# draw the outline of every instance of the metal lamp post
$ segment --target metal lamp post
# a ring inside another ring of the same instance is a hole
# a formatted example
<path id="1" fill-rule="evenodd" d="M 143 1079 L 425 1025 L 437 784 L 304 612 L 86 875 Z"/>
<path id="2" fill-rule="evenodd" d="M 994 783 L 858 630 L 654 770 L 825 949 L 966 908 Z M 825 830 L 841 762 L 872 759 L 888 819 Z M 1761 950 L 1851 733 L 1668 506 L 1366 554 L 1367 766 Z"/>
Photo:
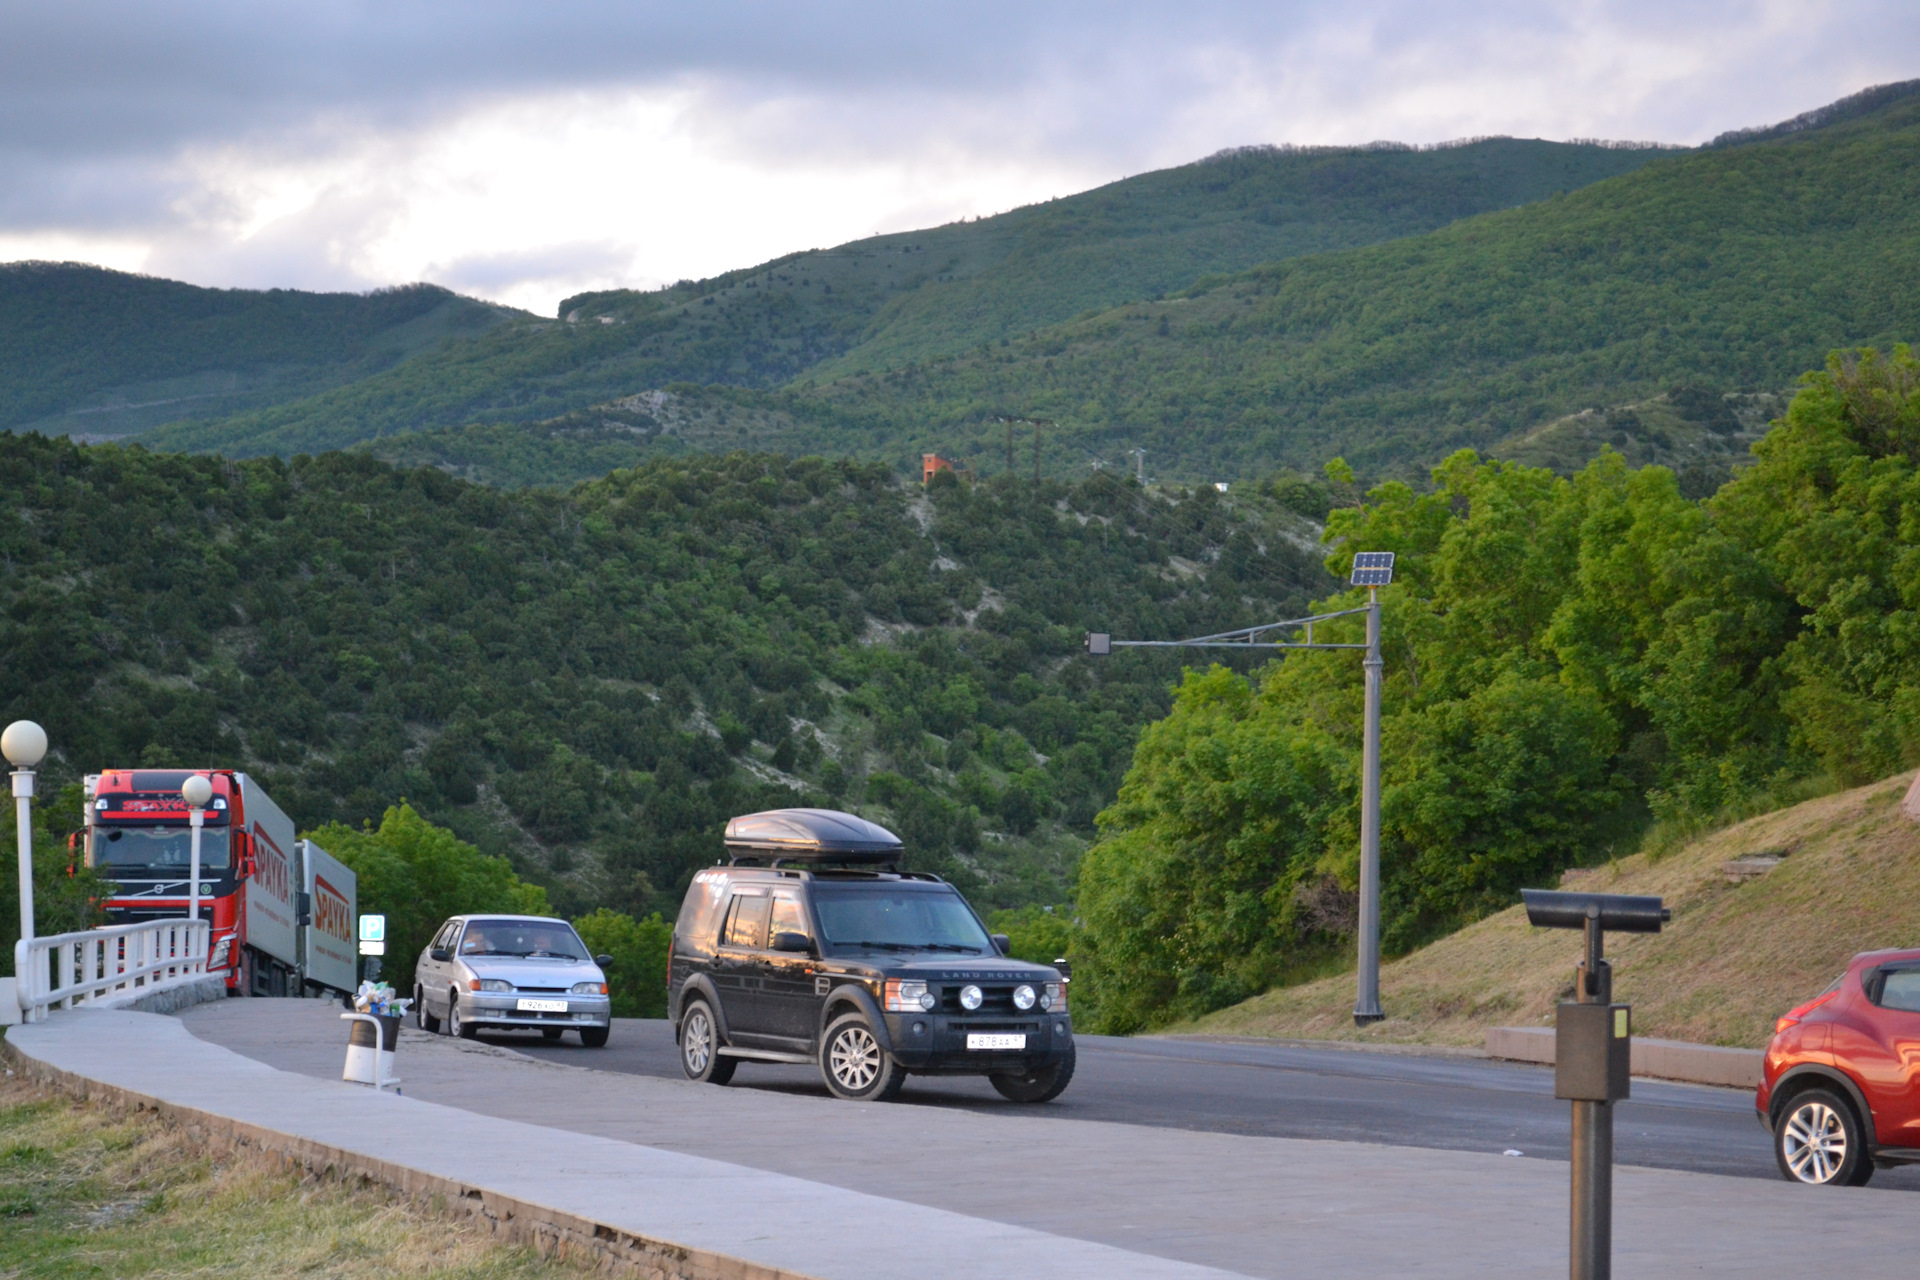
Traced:
<path id="1" fill-rule="evenodd" d="M 182 784 L 181 793 L 189 808 L 191 836 L 189 900 L 187 919 L 198 919 L 200 888 L 202 834 L 206 807 L 212 796 L 211 782 L 207 777 L 196 774 L 188 777 Z"/>
<path id="2" fill-rule="evenodd" d="M 1379 996 L 1380 876 L 1379 872 L 1381 691 L 1384 664 L 1380 649 L 1381 619 L 1378 589 L 1391 583 L 1395 553 L 1365 552 L 1355 554 L 1350 583 L 1370 589 L 1366 606 L 1178 641 L 1116 641 L 1107 633 L 1087 633 L 1087 653 L 1103 656 L 1120 647 L 1304 650 L 1364 650 L 1365 694 L 1362 765 L 1358 946 L 1358 990 L 1353 1017 L 1356 1025 L 1365 1026 L 1383 1019 Z M 1366 643 L 1316 643 L 1313 639 L 1313 624 L 1358 614 L 1366 614 Z M 1258 639 L 1264 632 L 1304 629 L 1305 642 L 1271 642 Z"/>
<path id="3" fill-rule="evenodd" d="M 0 752 L 16 767 L 12 775 L 12 791 L 16 804 L 20 932 L 21 942 L 30 942 L 35 936 L 34 921 L 31 805 L 34 794 L 35 767 L 44 757 L 48 743 L 46 732 L 37 723 L 22 720 L 12 723 L 0 736 Z"/>

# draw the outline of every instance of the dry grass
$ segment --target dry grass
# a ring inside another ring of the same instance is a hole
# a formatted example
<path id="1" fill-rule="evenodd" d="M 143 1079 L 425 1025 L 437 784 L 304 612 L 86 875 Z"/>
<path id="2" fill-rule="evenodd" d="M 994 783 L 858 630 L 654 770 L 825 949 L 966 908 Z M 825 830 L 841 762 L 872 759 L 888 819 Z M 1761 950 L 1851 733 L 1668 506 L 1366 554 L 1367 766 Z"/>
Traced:
<path id="1" fill-rule="evenodd" d="M 470 1277 L 476 1280 L 557 1280 L 584 1272 L 494 1240 L 482 1225 L 443 1218 L 371 1184 L 315 1179 L 257 1151 L 210 1153 L 152 1115 L 125 1115 L 48 1092 L 16 1078 L 0 1080 L 0 1280 L 30 1277 L 263 1276 L 368 1277 Z"/>
<path id="2" fill-rule="evenodd" d="M 1811 801 L 1712 833 L 1656 861 L 1643 853 L 1592 871 L 1570 874 L 1566 887 L 1662 895 L 1673 910 L 1673 921 L 1661 935 L 1609 937 L 1616 998 L 1635 1005 L 1635 1034 L 1733 1046 L 1762 1046 L 1778 1014 L 1822 990 L 1857 951 L 1920 944 L 1920 828 L 1898 812 L 1910 774 Z M 1352 973 L 1270 992 L 1171 1031 L 1451 1045 L 1478 1045 L 1492 1025 L 1546 1025 L 1555 1003 L 1569 992 L 1581 945 L 1575 932 L 1531 929 L 1517 906 L 1383 967 L 1381 985 L 1387 1020 L 1363 1031 L 1352 1026 Z M 1786 850 L 1785 860 L 1761 878 L 1733 886 L 1720 870 L 1725 862 L 1745 854 Z"/>

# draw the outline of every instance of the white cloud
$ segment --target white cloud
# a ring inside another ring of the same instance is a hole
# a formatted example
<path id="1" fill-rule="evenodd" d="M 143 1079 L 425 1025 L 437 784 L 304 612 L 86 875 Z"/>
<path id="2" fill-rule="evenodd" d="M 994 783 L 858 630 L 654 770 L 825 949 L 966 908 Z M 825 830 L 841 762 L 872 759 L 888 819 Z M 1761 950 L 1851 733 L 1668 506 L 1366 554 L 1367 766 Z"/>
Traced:
<path id="1" fill-rule="evenodd" d="M 1287 3 L 931 4 L 718 2 L 703 7 L 591 2 L 554 6 L 426 0 L 407 6 L 202 3 L 47 6 L 0 0 L 0 121 L 0 257 L 74 257 L 212 284 L 354 289 L 424 278 L 543 312 L 570 291 L 704 276 L 799 249 L 992 212 L 1249 142 L 1431 141 L 1485 133 L 1701 141 L 1725 129 L 1778 120 L 1874 83 L 1912 76 L 1920 10 L 1888 0 L 1724 0 L 1720 3 Z"/>

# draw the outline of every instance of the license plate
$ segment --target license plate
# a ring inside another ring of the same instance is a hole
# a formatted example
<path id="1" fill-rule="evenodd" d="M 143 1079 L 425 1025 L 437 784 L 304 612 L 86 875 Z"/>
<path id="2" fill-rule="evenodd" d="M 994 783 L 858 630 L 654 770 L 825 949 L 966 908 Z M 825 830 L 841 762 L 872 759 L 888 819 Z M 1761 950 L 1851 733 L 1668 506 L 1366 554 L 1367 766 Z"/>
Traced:
<path id="1" fill-rule="evenodd" d="M 566 1012 L 568 1008 L 567 1002 L 563 1000 L 555 1000 L 522 998 L 517 1001 L 517 1012 Z"/>
<path id="2" fill-rule="evenodd" d="M 969 1033 L 967 1037 L 967 1049 L 972 1050 L 1023 1050 L 1026 1046 L 1026 1034 Z"/>

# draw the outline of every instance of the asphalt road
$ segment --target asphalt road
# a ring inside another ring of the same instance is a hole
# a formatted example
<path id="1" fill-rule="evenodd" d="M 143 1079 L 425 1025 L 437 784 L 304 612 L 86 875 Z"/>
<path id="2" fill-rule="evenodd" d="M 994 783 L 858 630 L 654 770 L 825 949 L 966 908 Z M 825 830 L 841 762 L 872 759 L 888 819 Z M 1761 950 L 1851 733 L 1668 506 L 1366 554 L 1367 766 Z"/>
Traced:
<path id="1" fill-rule="evenodd" d="M 1565 1159 L 1568 1155 L 1569 1105 L 1554 1099 L 1551 1069 L 1463 1056 L 1434 1056 L 1239 1040 L 1082 1036 L 1075 1082 L 1047 1111 L 1050 1116 L 1237 1134 L 1340 1140 Z M 1754 1117 L 1751 1092 L 1635 1079 L 1632 1096 L 1616 1113 L 1616 1152 L 1623 1164 L 1778 1179 L 1766 1132 Z M 672 1077 L 681 1075 L 668 1023 L 648 1020 L 617 1020 L 608 1047 L 585 1051 L 571 1035 L 557 1045 L 517 1035 L 484 1036 L 488 1042 L 536 1057 L 619 1072 Z M 964 1077 L 909 1077 L 901 1104 L 1001 1111 L 1012 1109 L 984 1080 Z M 729 1087 L 825 1094 L 812 1067 L 742 1063 Z M 1920 1190 L 1920 1168 L 1879 1172 L 1874 1186 Z"/>

